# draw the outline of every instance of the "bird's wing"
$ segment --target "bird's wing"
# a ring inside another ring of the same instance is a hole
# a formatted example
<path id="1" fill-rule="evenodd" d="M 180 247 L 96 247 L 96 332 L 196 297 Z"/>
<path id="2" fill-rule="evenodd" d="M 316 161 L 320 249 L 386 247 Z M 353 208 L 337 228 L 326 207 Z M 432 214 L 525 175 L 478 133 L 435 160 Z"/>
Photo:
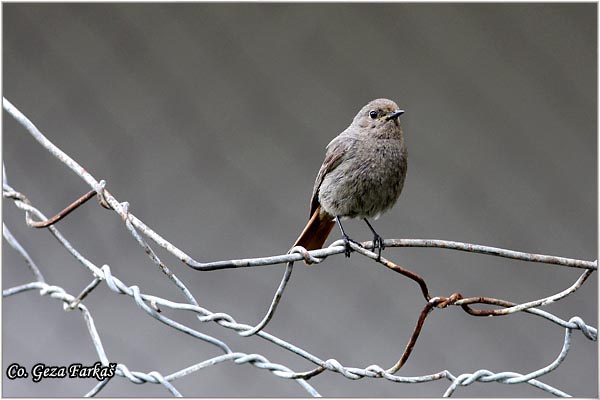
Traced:
<path id="1" fill-rule="evenodd" d="M 320 187 L 326 175 L 337 167 L 342 161 L 349 148 L 354 144 L 355 139 L 344 132 L 335 138 L 327 145 L 325 158 L 316 178 L 311 199 L 310 215 L 312 215 L 319 205 L 319 201 L 318 199 Z"/>

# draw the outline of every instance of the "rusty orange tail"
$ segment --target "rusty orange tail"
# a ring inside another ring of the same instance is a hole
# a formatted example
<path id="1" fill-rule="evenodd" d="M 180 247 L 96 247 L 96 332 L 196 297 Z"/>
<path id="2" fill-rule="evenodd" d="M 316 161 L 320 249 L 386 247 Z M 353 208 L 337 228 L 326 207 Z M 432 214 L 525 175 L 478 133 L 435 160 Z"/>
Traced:
<path id="1" fill-rule="evenodd" d="M 324 244 L 335 224 L 335 223 L 332 217 L 326 213 L 321 214 L 321 207 L 318 206 L 300 235 L 292 247 L 301 246 L 309 250 L 319 249 L 323 247 Z"/>

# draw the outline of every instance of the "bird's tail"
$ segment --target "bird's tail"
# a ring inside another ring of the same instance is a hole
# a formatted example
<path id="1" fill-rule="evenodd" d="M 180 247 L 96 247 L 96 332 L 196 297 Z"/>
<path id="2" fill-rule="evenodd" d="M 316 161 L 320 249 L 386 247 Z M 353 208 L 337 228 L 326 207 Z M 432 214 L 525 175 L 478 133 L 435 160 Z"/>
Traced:
<path id="1" fill-rule="evenodd" d="M 325 213 L 321 214 L 321 207 L 318 206 L 300 235 L 292 247 L 301 246 L 308 250 L 321 249 L 335 224 L 334 220 L 329 214 Z"/>

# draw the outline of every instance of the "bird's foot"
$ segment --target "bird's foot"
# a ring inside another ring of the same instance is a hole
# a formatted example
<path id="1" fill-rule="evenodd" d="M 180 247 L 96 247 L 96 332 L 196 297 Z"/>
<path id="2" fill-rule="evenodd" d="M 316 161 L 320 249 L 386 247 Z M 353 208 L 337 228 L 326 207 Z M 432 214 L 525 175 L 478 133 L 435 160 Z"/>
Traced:
<path id="1" fill-rule="evenodd" d="M 377 261 L 381 261 L 381 253 L 383 249 L 385 249 L 384 239 L 379 235 L 376 232 L 373 239 L 373 251 L 375 251 L 376 247 L 378 250 L 378 254 Z"/>
<path id="2" fill-rule="evenodd" d="M 335 220 L 339 227 L 342 234 L 342 238 L 344 243 L 345 248 L 345 252 L 344 253 L 346 258 L 349 258 L 351 253 L 353 250 L 350 244 L 350 243 L 354 243 L 356 245 L 360 247 L 364 247 L 361 244 L 349 238 L 347 234 L 345 232 L 340 221 L 340 220 L 339 216 L 335 216 Z"/>
<path id="3" fill-rule="evenodd" d="M 346 235 L 345 234 L 342 236 L 343 242 L 344 240 L 345 252 L 344 250 L 345 257 L 349 258 L 352 251 L 354 251 L 351 246 L 350 243 L 353 243 L 357 245 L 362 247 L 361 244 L 351 239 Z"/>

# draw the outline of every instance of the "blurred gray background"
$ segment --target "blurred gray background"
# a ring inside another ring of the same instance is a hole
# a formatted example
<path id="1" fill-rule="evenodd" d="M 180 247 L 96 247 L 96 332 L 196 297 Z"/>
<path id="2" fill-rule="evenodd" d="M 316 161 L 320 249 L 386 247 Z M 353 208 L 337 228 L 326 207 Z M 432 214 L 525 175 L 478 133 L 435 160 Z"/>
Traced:
<path id="1" fill-rule="evenodd" d="M 347 126 L 358 110 L 371 99 L 388 96 L 407 111 L 402 119 L 409 149 L 409 167 L 404 192 L 394 209 L 374 223 L 382 237 L 448 239 L 591 260 L 597 258 L 597 4 L 3 4 L 3 94 L 37 124 L 47 137 L 99 179 L 106 179 L 112 195 L 131 204 L 131 211 L 178 247 L 202 261 L 285 254 L 307 220 L 311 190 L 327 143 Z M 416 283 L 357 255 L 347 259 L 338 255 L 313 268 L 298 263 L 289 286 L 268 331 L 324 359 L 335 358 L 345 366 L 392 365 L 401 354 L 424 303 Z M 564 329 L 528 314 L 477 319 L 454 307 L 432 313 L 401 376 L 415 376 L 447 370 L 457 374 L 478 370 L 529 372 L 551 363 L 562 349 Z M 521 303 L 553 294 L 570 286 L 582 271 L 443 250 L 389 248 L 384 255 L 425 277 L 433 295 L 491 296 Z M 86 299 L 110 359 L 136 371 L 170 373 L 219 354 L 218 349 L 162 325 L 139 310 L 128 296 L 117 296 L 103 284 Z M 80 313 L 65 313 L 60 303 L 31 292 L 3 299 L 3 365 L 93 363 L 98 359 Z M 183 302 L 183 297 L 144 254 L 117 216 L 92 201 L 57 225 L 76 248 L 98 265 L 109 264 L 117 277 L 145 292 Z M 38 145 L 8 114 L 3 113 L 3 155 L 9 183 L 50 216 L 90 188 Z M 283 271 L 281 266 L 197 273 L 161 251 L 157 252 L 207 309 L 229 313 L 242 323 L 256 324 L 266 311 Z M 306 396 L 298 385 L 251 366 L 226 363 L 192 374 L 174 384 L 186 396 Z M 25 228 L 23 214 L 9 201 L 3 201 L 3 220 L 40 266 L 49 282 L 76 294 L 91 280 L 90 274 L 65 252 L 47 231 Z M 410 385 L 371 379 L 354 381 L 326 372 L 310 381 L 323 396 L 374 397 L 441 396 L 449 381 Z M 541 380 L 578 397 L 598 397 L 597 345 L 575 332 L 572 349 L 561 367 Z M 241 337 L 216 325 L 198 323 L 189 314 L 167 314 L 226 341 L 236 351 L 261 354 L 298 371 L 312 369 L 313 365 L 260 339 Z M 3 370 L 3 396 L 81 396 L 95 384 L 90 380 L 8 381 Z M 596 273 L 576 294 L 544 308 L 564 319 L 577 315 L 597 327 L 597 277 Z M 529 386 L 492 383 L 458 389 L 458 397 L 543 397 L 547 394 Z M 101 392 L 101 396 L 168 396 L 164 387 L 115 379 Z M 3 244 L 3 288 L 33 280 L 17 253 Z M 345 227 L 356 240 L 372 239 L 364 223 L 348 222 Z M 328 243 L 340 237 L 336 229 Z"/>

